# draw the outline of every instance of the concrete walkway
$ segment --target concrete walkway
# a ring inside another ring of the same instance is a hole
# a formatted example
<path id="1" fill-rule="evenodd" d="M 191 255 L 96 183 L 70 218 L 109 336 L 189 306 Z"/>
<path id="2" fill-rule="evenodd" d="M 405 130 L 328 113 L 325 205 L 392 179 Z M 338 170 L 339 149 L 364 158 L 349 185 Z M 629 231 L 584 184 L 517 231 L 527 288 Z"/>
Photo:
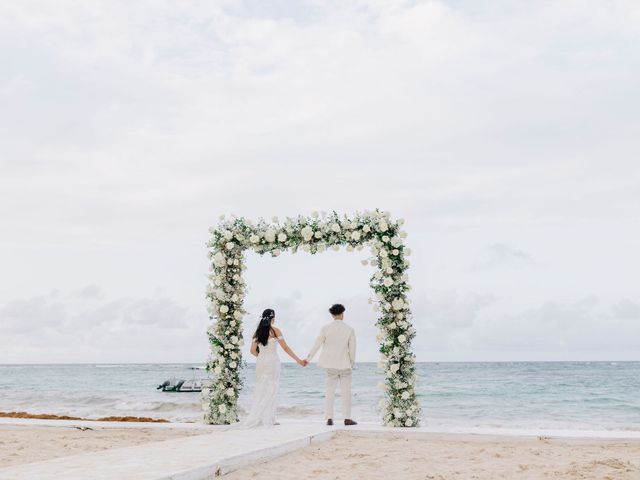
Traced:
<path id="1" fill-rule="evenodd" d="M 265 429 L 239 430 L 218 430 L 213 433 L 129 447 L 124 447 L 86 454 L 75 455 L 46 461 L 14 466 L 0 469 L 0 480 L 116 480 L 196 480 L 213 478 L 258 461 L 266 461 L 296 450 L 312 443 L 328 440 L 335 434 L 335 430 L 320 424 L 292 424 Z"/>

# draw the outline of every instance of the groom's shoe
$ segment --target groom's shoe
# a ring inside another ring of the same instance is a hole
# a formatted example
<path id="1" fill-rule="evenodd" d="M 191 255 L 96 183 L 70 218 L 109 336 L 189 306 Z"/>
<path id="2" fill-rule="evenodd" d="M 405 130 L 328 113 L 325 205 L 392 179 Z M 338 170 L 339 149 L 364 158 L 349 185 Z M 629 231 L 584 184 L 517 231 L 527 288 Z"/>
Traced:
<path id="1" fill-rule="evenodd" d="M 347 426 L 358 425 L 356 424 L 358 423 L 353 420 L 349 419 L 345 419 L 344 421 L 344 425 Z"/>
<path id="2" fill-rule="evenodd" d="M 333 426 L 333 420 L 331 419 L 327 419 L 326 425 L 329 426 Z"/>

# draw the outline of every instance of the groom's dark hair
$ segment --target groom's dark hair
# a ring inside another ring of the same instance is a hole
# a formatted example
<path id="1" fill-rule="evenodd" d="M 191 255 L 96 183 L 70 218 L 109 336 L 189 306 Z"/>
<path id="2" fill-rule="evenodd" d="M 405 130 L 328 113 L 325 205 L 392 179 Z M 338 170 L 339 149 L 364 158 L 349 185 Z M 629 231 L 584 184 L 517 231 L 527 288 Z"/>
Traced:
<path id="1" fill-rule="evenodd" d="M 329 311 L 333 316 L 337 316 L 345 312 L 345 307 L 341 304 L 333 304 L 329 310 Z"/>

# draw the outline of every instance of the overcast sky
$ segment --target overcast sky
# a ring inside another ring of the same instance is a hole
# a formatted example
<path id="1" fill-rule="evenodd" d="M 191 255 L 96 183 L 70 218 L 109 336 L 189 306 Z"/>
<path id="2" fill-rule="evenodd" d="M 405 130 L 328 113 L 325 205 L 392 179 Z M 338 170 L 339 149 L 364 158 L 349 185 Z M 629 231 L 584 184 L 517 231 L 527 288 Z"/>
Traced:
<path id="1" fill-rule="evenodd" d="M 636 1 L 287 1 L 0 1 L 0 362 L 202 362 L 207 356 L 205 290 L 208 229 L 225 212 L 253 218 L 307 214 L 316 209 L 348 212 L 379 207 L 405 219 L 413 254 L 410 275 L 419 360 L 640 360 L 640 4 Z M 264 307 L 274 307 L 290 345 L 301 355 L 306 354 L 333 301 L 343 301 L 359 338 L 359 360 L 376 360 L 375 315 L 367 304 L 370 267 L 360 266 L 365 253 L 330 252 L 315 257 L 302 253 L 271 259 L 248 255 L 247 335 Z"/>

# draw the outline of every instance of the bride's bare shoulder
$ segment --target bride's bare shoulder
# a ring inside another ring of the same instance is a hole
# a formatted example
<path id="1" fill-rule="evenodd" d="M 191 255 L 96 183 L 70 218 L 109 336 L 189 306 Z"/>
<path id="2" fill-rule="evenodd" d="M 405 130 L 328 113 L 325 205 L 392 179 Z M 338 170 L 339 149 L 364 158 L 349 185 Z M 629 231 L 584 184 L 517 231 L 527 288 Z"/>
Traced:
<path id="1" fill-rule="evenodd" d="M 274 331 L 276 337 L 280 337 L 282 336 L 282 332 L 279 328 L 275 327 L 273 327 L 273 331 Z"/>

